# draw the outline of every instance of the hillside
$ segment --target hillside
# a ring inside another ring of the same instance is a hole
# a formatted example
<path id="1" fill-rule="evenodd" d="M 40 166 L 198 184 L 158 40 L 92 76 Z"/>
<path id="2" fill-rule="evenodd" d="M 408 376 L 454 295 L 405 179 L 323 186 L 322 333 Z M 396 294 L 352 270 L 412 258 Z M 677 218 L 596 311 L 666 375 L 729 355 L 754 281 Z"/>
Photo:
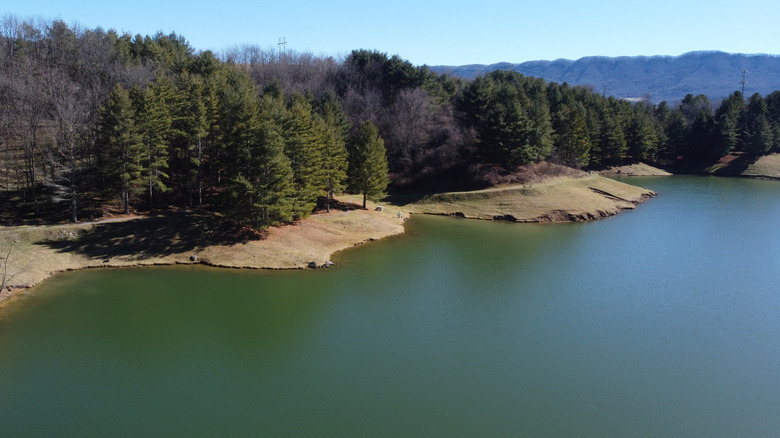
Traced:
<path id="1" fill-rule="evenodd" d="M 730 54 L 722 52 L 691 52 L 679 56 L 593 57 L 587 57 L 576 60 L 531 61 L 518 64 L 502 63 L 488 65 L 436 66 L 430 69 L 440 73 L 445 72 L 465 78 L 472 78 L 497 69 L 517 71 L 527 76 L 539 77 L 551 82 L 590 86 L 597 92 L 621 98 L 649 97 L 651 101 L 657 103 L 663 101 L 672 102 L 681 100 L 686 94 L 703 94 L 716 101 L 740 89 L 743 71 L 747 70 L 745 89 L 746 97 L 756 92 L 765 95 L 780 88 L 780 55 L 762 55 Z"/>

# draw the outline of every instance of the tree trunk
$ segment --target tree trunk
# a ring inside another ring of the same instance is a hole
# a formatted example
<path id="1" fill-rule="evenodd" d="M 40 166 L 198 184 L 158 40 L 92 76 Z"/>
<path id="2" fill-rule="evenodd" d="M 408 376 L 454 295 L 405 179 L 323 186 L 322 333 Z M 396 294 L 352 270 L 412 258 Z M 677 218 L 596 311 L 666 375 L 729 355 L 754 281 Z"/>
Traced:
<path id="1" fill-rule="evenodd" d="M 75 189 L 74 188 L 71 192 L 72 200 L 71 198 L 72 214 L 72 219 L 74 223 L 78 222 L 77 215 L 77 207 L 78 203 L 77 198 L 75 191 Z"/>
<path id="2" fill-rule="evenodd" d="M 200 137 L 198 137 L 198 170 L 197 174 L 198 196 L 198 211 L 202 210 L 203 196 L 202 194 L 203 190 L 203 166 L 202 141 Z"/>

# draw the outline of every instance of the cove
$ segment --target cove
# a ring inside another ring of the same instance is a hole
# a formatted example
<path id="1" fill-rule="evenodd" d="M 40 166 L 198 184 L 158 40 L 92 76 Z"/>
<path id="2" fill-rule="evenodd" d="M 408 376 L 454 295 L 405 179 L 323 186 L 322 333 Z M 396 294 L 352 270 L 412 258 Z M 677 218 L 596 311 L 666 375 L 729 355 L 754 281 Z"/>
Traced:
<path id="1" fill-rule="evenodd" d="M 407 221 L 407 234 L 350 250 L 336 256 L 337 268 L 317 271 L 263 272 L 180 267 L 82 271 L 58 275 L 0 312 L 0 436 L 554 436 L 724 436 L 774 436 L 780 428 L 780 204 L 780 182 L 706 177 L 623 179 L 655 190 L 660 195 L 634 210 L 605 220 L 580 224 L 512 224 L 424 216 Z"/>

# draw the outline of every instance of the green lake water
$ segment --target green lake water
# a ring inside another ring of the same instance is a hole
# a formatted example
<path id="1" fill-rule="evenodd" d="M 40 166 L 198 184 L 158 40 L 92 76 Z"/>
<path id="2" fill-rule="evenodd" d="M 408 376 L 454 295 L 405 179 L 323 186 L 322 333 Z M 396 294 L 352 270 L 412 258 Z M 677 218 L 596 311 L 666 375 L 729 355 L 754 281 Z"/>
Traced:
<path id="1" fill-rule="evenodd" d="M 425 216 L 408 221 L 405 235 L 359 247 L 335 256 L 336 269 L 286 272 L 242 271 L 181 267 L 81 271 L 59 275 L 0 311 L 0 437 L 172 436 L 453 437 L 775 437 L 780 433 L 780 182 L 706 177 L 674 177 L 623 180 L 655 189 L 660 195 L 634 210 L 596 223 L 544 225 L 498 223 Z"/>

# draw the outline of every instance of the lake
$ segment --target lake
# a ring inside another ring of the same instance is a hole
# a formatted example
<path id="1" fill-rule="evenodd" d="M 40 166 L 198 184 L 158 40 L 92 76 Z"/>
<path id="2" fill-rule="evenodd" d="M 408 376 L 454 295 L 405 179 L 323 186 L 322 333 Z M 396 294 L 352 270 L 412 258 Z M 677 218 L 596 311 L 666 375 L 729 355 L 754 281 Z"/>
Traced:
<path id="1" fill-rule="evenodd" d="M 225 270 L 189 266 L 72 272 L 59 275 L 0 312 L 0 436 L 236 436 L 659 437 L 771 437 L 780 431 L 780 182 L 708 177 L 676 177 L 623 179 L 658 191 L 658 197 L 617 217 L 581 224 L 514 224 L 425 216 L 408 220 L 406 235 L 369 244 L 336 255 L 337 268 L 289 272 Z"/>

